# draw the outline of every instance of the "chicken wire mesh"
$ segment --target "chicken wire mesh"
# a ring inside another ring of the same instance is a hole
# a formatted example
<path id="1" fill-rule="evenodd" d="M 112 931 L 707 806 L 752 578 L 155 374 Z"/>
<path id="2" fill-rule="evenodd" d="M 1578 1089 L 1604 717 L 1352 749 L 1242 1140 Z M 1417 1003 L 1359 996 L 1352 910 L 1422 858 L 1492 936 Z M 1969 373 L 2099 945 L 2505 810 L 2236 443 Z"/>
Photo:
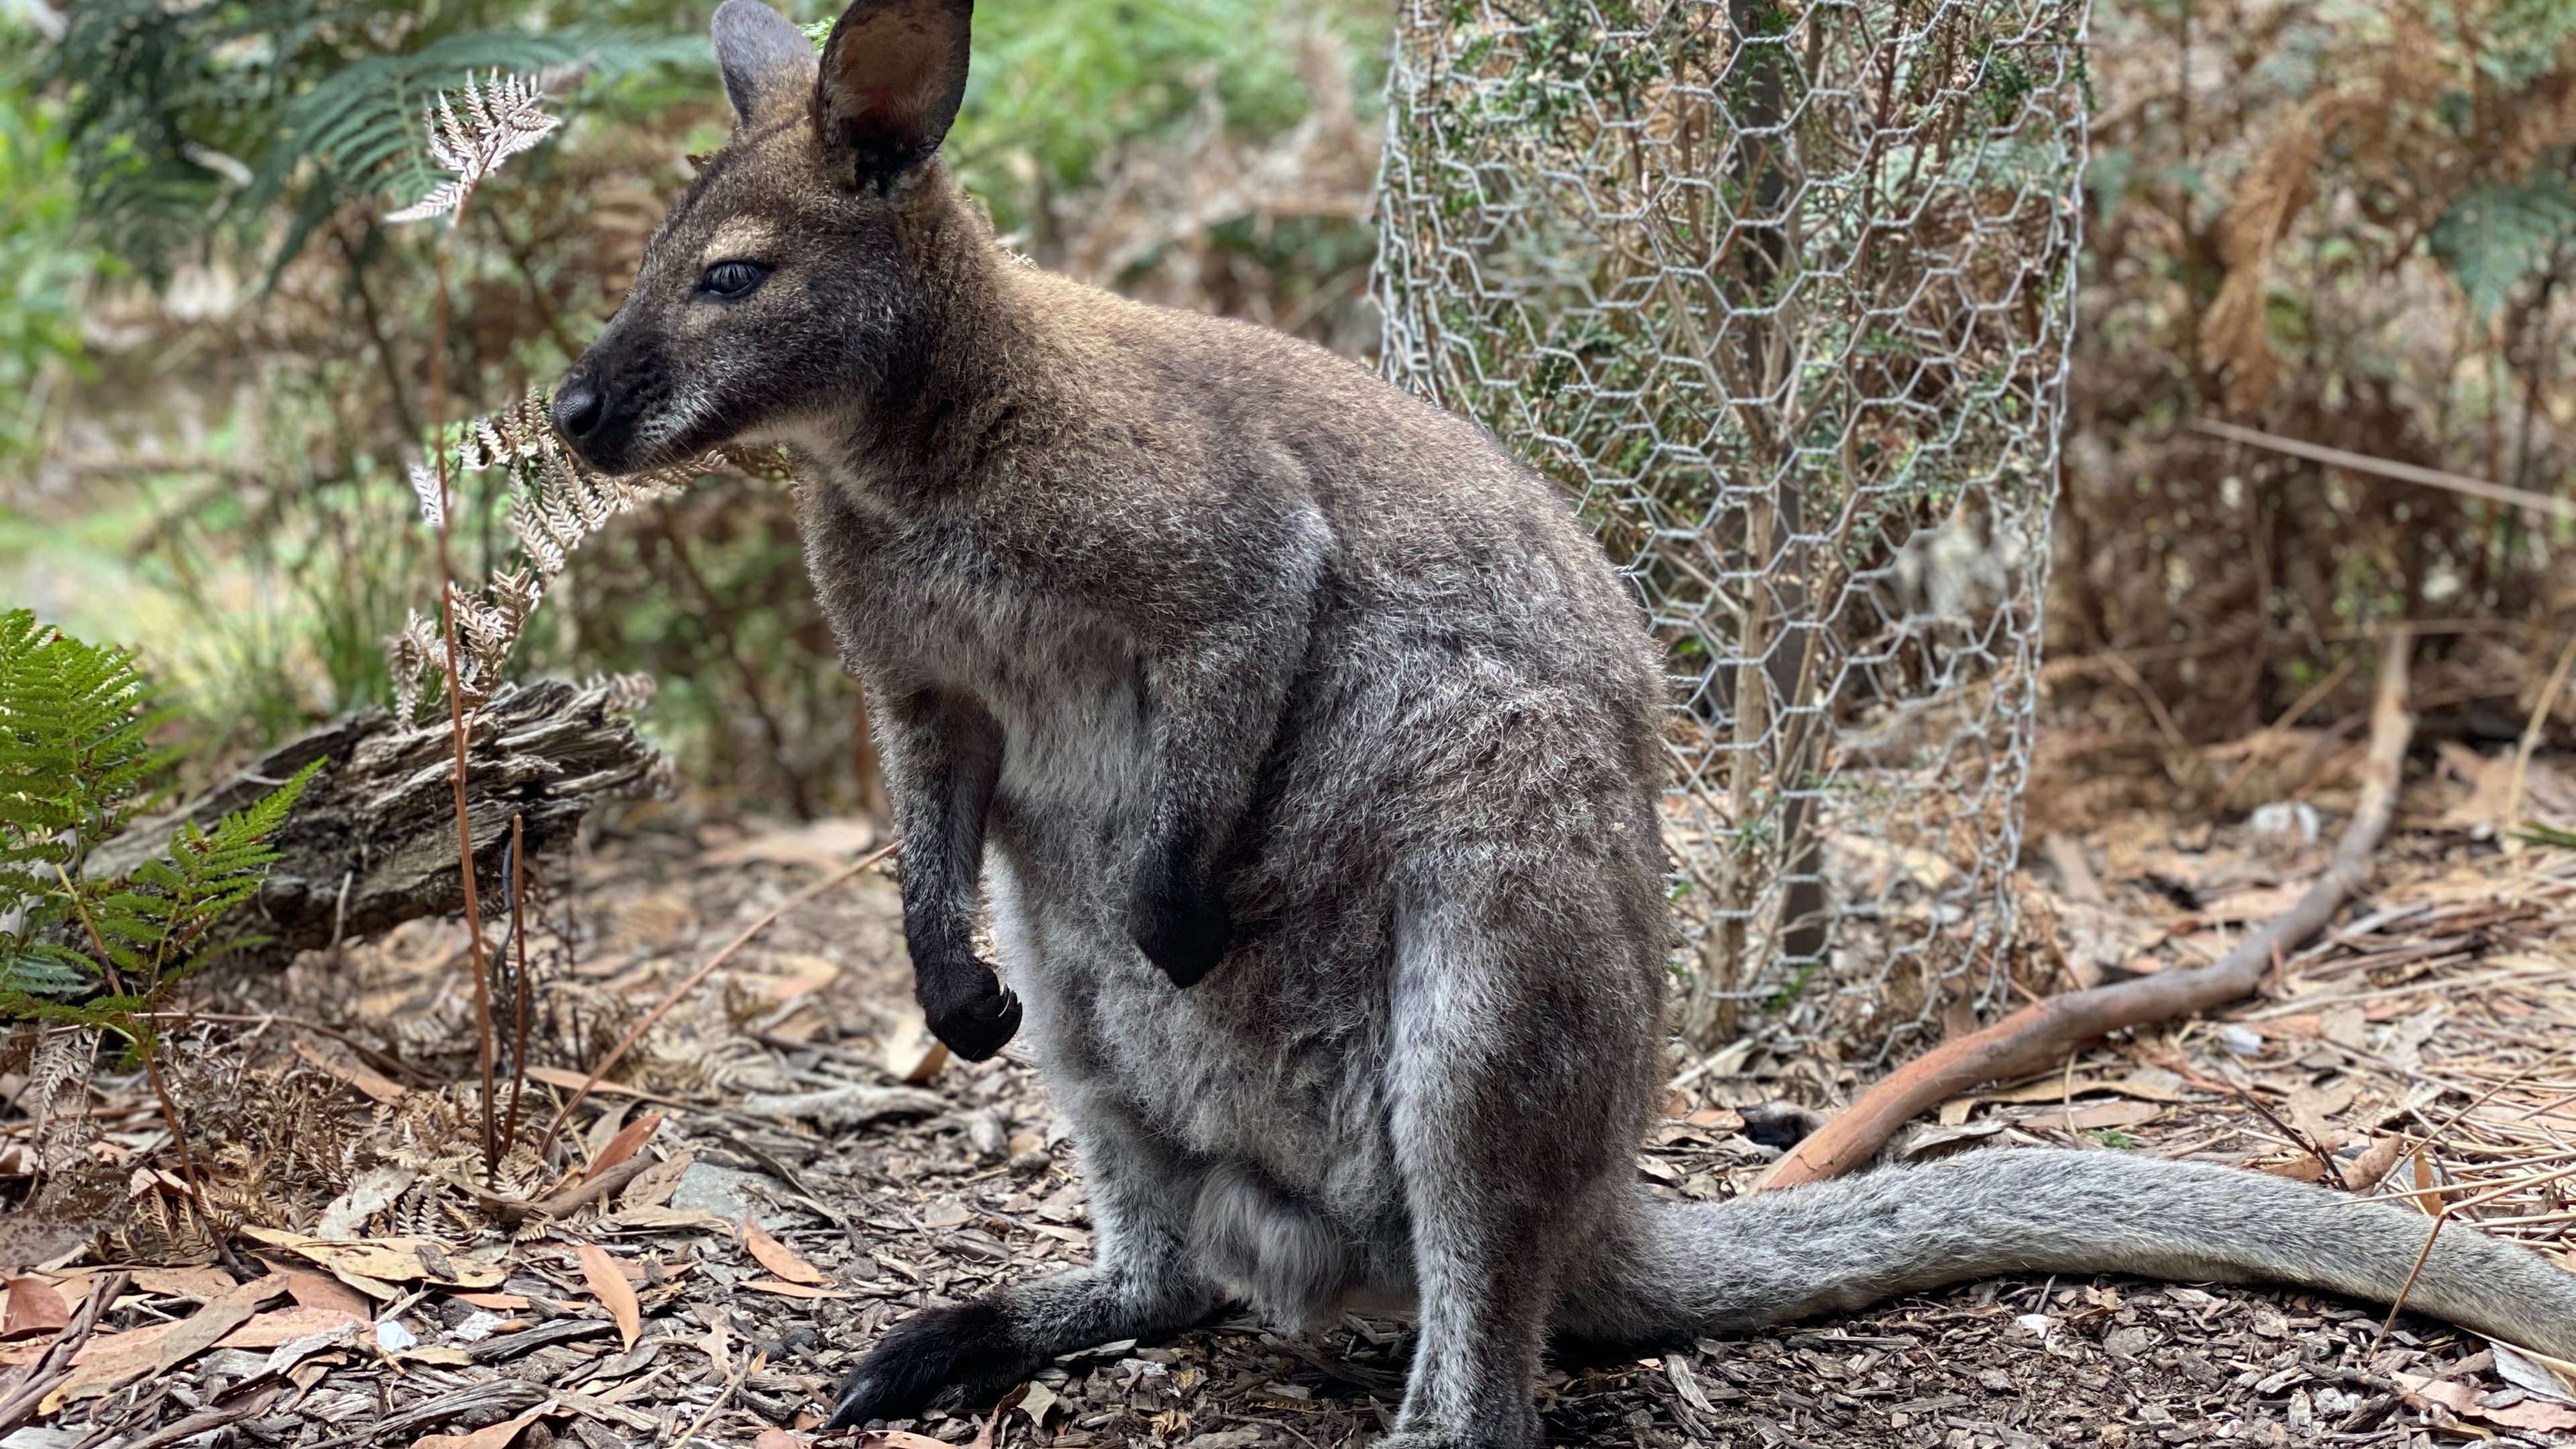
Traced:
<path id="1" fill-rule="evenodd" d="M 2039 661 L 2039 624 L 2073 305 L 2084 141 L 2084 0 L 1518 0 L 1402 0 L 1390 83 L 1378 278 L 1389 377 L 1474 418 L 1563 484 L 1638 589 L 1669 657 L 1675 692 L 1669 808 L 1686 1038 L 1712 1049 L 1761 1025 L 1871 1060 L 2001 998 Z"/>

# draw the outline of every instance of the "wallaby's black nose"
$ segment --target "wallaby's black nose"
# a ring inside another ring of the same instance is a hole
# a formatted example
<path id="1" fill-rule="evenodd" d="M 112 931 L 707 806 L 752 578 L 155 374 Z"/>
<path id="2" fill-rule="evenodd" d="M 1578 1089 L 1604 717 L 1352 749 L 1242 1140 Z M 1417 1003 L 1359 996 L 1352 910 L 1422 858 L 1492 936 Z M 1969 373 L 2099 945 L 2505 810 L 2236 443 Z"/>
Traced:
<path id="1" fill-rule="evenodd" d="M 586 440 L 597 430 L 605 415 L 605 396 L 600 389 L 585 381 L 575 381 L 564 386 L 553 399 L 552 414 L 554 425 L 566 438 L 576 443 Z"/>

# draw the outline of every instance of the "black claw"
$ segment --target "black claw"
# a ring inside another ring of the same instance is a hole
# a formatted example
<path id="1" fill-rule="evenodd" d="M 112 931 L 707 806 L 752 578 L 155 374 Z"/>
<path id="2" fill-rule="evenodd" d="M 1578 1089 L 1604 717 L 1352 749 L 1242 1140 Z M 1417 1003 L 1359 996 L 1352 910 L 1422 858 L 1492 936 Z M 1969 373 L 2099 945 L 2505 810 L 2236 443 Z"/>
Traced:
<path id="1" fill-rule="evenodd" d="M 923 973 L 918 992 L 930 1030 L 958 1056 L 969 1061 L 982 1061 L 995 1055 L 1014 1037 L 1022 1022 L 1022 1006 L 1015 994 L 1001 984 L 996 973 L 979 961 Z"/>

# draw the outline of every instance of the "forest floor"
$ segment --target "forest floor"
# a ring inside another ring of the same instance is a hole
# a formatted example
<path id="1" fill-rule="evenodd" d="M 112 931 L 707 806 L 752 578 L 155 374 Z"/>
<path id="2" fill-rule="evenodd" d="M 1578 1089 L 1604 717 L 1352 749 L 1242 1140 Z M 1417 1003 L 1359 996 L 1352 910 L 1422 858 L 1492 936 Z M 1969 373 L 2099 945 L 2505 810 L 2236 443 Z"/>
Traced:
<path id="1" fill-rule="evenodd" d="M 168 1140 L 139 1073 L 73 1088 L 37 1132 L 25 1061 L 0 1086 L 22 1108 L 0 1127 L 0 1175 L 74 1153 L 117 1187 L 85 1223 L 48 1198 L 0 1228 L 0 1265 L 16 1268 L 0 1333 L 0 1382 L 55 1342 L 64 1311 L 131 1271 L 57 1394 L 4 1449 L 415 1445 L 452 1449 L 805 1441 L 846 1368 L 901 1315 L 1087 1261 L 1091 1229 L 1064 1129 L 1027 1059 L 939 1067 L 916 1032 L 893 885 L 868 873 L 785 913 L 649 1035 L 631 1070 L 576 1111 L 550 1156 L 534 1140 L 580 1073 L 667 986 L 870 841 L 857 822 L 763 831 L 659 806 L 634 812 L 566 863 L 537 909 L 536 1075 L 512 1154 L 487 1182 L 458 1069 L 474 1037 L 460 926 L 427 924 L 224 981 L 175 1072 L 197 1142 L 195 1190 L 166 1169 Z M 2444 1206 L 2576 1266 L 2563 1173 L 2576 1151 L 2576 851 L 2503 848 L 2454 823 L 2479 786 L 2474 753 L 2411 781 L 2370 893 L 2238 1009 L 2087 1049 L 2044 1078 L 1951 1102 L 1900 1150 L 1916 1157 L 2013 1145 L 2193 1158 L 2308 1179 L 2371 1178 L 2407 1212 Z M 2576 1443 L 2576 1391 L 2547 1367 L 2433 1321 L 2323 1295 L 2113 1278 L 2001 1277 L 1830 1318 L 1609 1363 L 1552 1363 L 1541 1390 L 1551 1443 L 1647 1448 L 1800 1446 Z M 1402 1394 L 1410 1327 L 1360 1318 L 1298 1337 L 1238 1315 L 1159 1343 L 1109 1343 L 1057 1361 L 998 1415 L 893 1426 L 948 1443 L 1340 1449 L 1383 1433 Z M 2033 847 L 2030 881 L 2072 974 L 2197 961 L 2285 903 L 2323 856 L 2303 835 L 2185 828 L 2135 812 Z M 1689 1076 L 1638 1157 L 1641 1180 L 1659 1197 L 1718 1200 L 1742 1191 L 1778 1153 L 1746 1136 L 1745 1109 L 1863 1075 L 1775 1042 Z M 583 1173 L 626 1179 L 589 1203 L 512 1224 L 491 1206 L 577 1185 Z"/>

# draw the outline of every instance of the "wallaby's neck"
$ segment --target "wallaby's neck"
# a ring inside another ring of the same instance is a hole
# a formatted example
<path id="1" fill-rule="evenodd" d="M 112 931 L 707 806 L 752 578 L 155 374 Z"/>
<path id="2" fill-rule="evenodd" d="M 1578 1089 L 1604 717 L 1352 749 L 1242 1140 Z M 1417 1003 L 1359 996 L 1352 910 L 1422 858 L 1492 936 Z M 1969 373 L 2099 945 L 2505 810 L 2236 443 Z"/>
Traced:
<path id="1" fill-rule="evenodd" d="M 995 243 L 985 223 L 956 190 L 943 170 L 923 179 L 900 224 L 903 249 L 916 270 L 912 296 L 869 376 L 853 379 L 860 404 L 845 420 L 841 448 L 849 473 L 873 488 L 896 493 L 942 492 L 969 484 L 997 461 L 997 453 L 1049 412 L 1043 400 L 1056 391 L 1033 346 L 1038 330 L 1022 289 L 1012 287 L 1006 269 L 1014 265 Z"/>

